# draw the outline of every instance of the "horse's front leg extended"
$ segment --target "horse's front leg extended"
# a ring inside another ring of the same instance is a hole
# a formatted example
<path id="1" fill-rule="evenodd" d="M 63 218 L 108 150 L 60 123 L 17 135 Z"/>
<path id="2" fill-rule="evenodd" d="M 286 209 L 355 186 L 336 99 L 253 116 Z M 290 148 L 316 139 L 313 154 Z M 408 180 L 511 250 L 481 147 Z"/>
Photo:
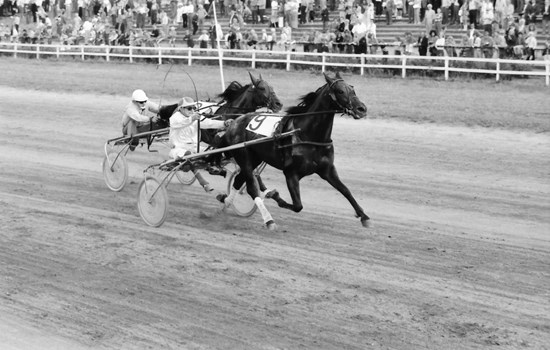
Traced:
<path id="1" fill-rule="evenodd" d="M 337 173 L 337 171 L 334 165 L 331 165 L 323 171 L 318 171 L 318 175 L 329 183 L 347 198 L 347 199 L 355 210 L 357 217 L 359 217 L 363 226 L 368 228 L 370 218 L 366 215 L 353 196 L 350 191 L 347 187 L 340 179 Z"/>
<path id="2" fill-rule="evenodd" d="M 300 212 L 303 208 L 301 201 L 299 182 L 300 179 L 297 174 L 288 172 L 284 172 L 288 189 L 292 200 L 292 204 L 290 204 L 280 197 L 279 192 L 275 190 L 266 198 L 272 198 L 277 202 L 279 207 L 292 210 L 296 212 Z"/>

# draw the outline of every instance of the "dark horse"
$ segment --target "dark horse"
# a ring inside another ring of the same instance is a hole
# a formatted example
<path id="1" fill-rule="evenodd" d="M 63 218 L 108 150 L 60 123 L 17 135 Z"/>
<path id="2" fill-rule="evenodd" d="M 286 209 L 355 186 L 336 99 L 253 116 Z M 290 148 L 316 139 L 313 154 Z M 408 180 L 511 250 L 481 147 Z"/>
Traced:
<path id="1" fill-rule="evenodd" d="M 226 119 L 234 119 L 240 115 L 254 111 L 259 108 L 266 107 L 275 112 L 281 111 L 282 104 L 271 86 L 260 76 L 256 78 L 249 72 L 251 80 L 251 84 L 243 85 L 236 81 L 231 82 L 224 92 L 218 95 L 221 101 L 212 105 L 207 103 L 209 107 L 203 109 L 199 106 L 199 113 L 205 112 L 209 114 L 209 110 L 213 107 L 218 107 L 214 114 Z M 159 113 L 160 118 L 157 122 L 142 126 L 138 128 L 138 133 L 157 130 L 169 127 L 169 120 L 179 104 L 173 104 L 161 106 Z"/>
<path id="2" fill-rule="evenodd" d="M 299 105 L 289 108 L 280 121 L 275 134 L 296 130 L 300 130 L 291 136 L 230 151 L 227 155 L 233 157 L 242 170 L 235 179 L 230 195 L 220 197 L 226 207 L 231 204 L 236 192 L 246 182 L 247 192 L 254 200 L 262 215 L 264 222 L 269 229 L 275 229 L 276 225 L 261 199 L 256 177 L 253 174 L 254 169 L 263 162 L 283 171 L 292 201 L 292 205 L 282 199 L 276 191 L 269 192 L 265 197 L 274 199 L 280 206 L 300 213 L 303 207 L 300 196 L 299 182 L 301 178 L 316 173 L 328 182 L 348 199 L 364 227 L 368 225 L 369 218 L 358 204 L 349 190 L 340 180 L 334 165 L 334 149 L 331 138 L 335 112 L 345 113 L 358 120 L 367 116 L 367 108 L 357 97 L 353 87 L 344 82 L 338 73 L 334 79 L 325 74 L 326 84 L 303 97 Z M 248 130 L 247 125 L 256 125 L 270 115 L 258 113 L 251 113 L 238 117 L 225 134 L 219 147 L 232 145 L 264 137 Z"/>

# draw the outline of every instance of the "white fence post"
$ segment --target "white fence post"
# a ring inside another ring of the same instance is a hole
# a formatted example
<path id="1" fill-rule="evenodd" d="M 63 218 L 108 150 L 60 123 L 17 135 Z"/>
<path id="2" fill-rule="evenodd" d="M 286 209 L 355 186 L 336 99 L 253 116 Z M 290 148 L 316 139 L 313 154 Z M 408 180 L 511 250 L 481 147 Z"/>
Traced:
<path id="1" fill-rule="evenodd" d="M 191 51 L 193 50 L 189 49 L 188 50 L 188 66 L 191 66 L 192 64 L 192 53 Z"/>
<path id="2" fill-rule="evenodd" d="M 360 60 L 361 64 L 360 69 L 360 75 L 363 76 L 365 71 L 365 57 L 366 59 L 365 53 L 361 53 Z"/>
<path id="3" fill-rule="evenodd" d="M 550 56 L 547 60 L 546 58 L 546 86 L 549 86 L 550 84 Z"/>
<path id="4" fill-rule="evenodd" d="M 17 58 L 17 49 L 18 47 L 17 42 L 14 46 L 14 58 Z"/>
<path id="5" fill-rule="evenodd" d="M 110 50 L 111 46 L 107 46 L 105 49 L 106 61 L 109 62 L 110 60 Z"/>
<path id="6" fill-rule="evenodd" d="M 322 72 L 324 73 L 326 69 L 325 70 L 326 57 L 326 53 L 324 50 L 322 53 Z"/>
<path id="7" fill-rule="evenodd" d="M 162 50 L 160 46 L 158 46 L 158 64 L 161 65 L 162 65 Z"/>
<path id="8" fill-rule="evenodd" d="M 40 47 L 40 45 L 37 45 L 36 48 L 36 58 L 39 59 Z"/>
<path id="9" fill-rule="evenodd" d="M 253 51 L 252 54 L 252 69 L 255 69 L 256 67 L 256 51 Z"/>
<path id="10" fill-rule="evenodd" d="M 286 71 L 290 71 L 290 62 L 291 64 L 290 56 L 291 52 L 289 51 L 287 52 L 286 63 Z"/>
<path id="11" fill-rule="evenodd" d="M 56 56 L 58 60 L 60 57 L 60 47 L 58 46 L 56 46 Z"/>
<path id="12" fill-rule="evenodd" d="M 133 62 L 132 52 L 133 50 L 131 45 L 129 48 L 128 55 L 129 55 L 129 59 L 130 63 L 134 63 Z"/>
<path id="13" fill-rule="evenodd" d="M 81 53 L 81 59 L 84 60 L 85 60 L 85 56 L 84 52 L 85 54 L 84 46 L 82 45 L 80 45 Z"/>
<path id="14" fill-rule="evenodd" d="M 449 60 L 448 56 L 445 56 L 444 60 L 445 64 L 445 80 L 447 81 L 449 78 Z"/>
<path id="15" fill-rule="evenodd" d="M 406 55 L 402 55 L 402 78 L 405 79 L 406 77 L 406 65 L 407 57 Z"/>
<path id="16" fill-rule="evenodd" d="M 500 79 L 500 61 L 499 59 L 496 63 L 496 81 L 498 82 Z"/>

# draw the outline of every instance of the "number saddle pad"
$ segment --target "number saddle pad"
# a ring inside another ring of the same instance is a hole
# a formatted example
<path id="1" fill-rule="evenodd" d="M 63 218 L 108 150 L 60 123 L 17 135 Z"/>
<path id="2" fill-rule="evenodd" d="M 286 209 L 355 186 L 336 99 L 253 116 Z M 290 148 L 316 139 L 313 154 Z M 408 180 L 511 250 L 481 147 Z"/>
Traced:
<path id="1" fill-rule="evenodd" d="M 281 116 L 274 114 L 259 114 L 250 120 L 250 121 L 245 129 L 249 131 L 267 137 L 273 136 L 274 132 L 276 129 L 282 118 Z"/>

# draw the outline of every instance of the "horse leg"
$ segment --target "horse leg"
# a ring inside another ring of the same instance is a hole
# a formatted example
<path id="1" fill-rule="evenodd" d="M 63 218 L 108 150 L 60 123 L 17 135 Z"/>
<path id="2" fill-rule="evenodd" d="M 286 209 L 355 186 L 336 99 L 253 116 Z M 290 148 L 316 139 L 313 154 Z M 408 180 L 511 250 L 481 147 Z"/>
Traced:
<path id="1" fill-rule="evenodd" d="M 236 195 L 241 188 L 243 184 L 244 184 L 246 179 L 244 173 L 242 171 L 237 174 L 235 178 L 229 194 L 220 194 L 216 196 L 217 200 L 224 204 L 224 206 L 222 210 L 224 210 L 231 205 Z"/>
<path id="2" fill-rule="evenodd" d="M 263 200 L 260 196 L 259 186 L 257 177 L 253 174 L 252 167 L 245 170 L 241 169 L 241 172 L 245 174 L 247 190 L 248 194 L 254 199 L 254 201 L 262 216 L 264 223 L 268 229 L 272 230 L 276 230 L 276 225 L 271 215 L 265 206 Z"/>
<path id="3" fill-rule="evenodd" d="M 347 187 L 340 179 L 337 173 L 336 167 L 332 164 L 326 168 L 326 170 L 317 172 L 319 176 L 325 180 L 341 193 L 350 203 L 356 212 L 356 216 L 360 218 L 361 222 L 364 227 L 368 227 L 370 218 L 366 215 L 353 196 L 350 191 Z"/>
<path id="4" fill-rule="evenodd" d="M 294 173 L 284 172 L 288 189 L 292 200 L 292 204 L 290 204 L 280 197 L 279 193 L 275 190 L 269 193 L 270 195 L 266 198 L 272 198 L 277 202 L 278 206 L 282 208 L 289 209 L 295 212 L 300 212 L 303 208 L 301 201 L 300 191 L 299 186 L 299 181 L 300 179 L 298 175 Z"/>

